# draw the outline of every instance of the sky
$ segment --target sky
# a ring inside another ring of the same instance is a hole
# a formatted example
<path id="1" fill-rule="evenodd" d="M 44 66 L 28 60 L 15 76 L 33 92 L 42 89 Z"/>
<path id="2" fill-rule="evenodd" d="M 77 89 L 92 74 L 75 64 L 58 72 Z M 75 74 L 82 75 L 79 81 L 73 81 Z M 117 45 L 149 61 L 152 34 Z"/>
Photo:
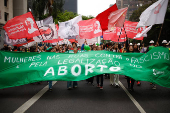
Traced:
<path id="1" fill-rule="evenodd" d="M 95 17 L 100 13 L 109 8 L 110 4 L 115 4 L 116 2 L 116 0 L 77 0 L 78 4 L 78 14 L 85 15 L 83 16 L 87 16 L 91 15 Z"/>

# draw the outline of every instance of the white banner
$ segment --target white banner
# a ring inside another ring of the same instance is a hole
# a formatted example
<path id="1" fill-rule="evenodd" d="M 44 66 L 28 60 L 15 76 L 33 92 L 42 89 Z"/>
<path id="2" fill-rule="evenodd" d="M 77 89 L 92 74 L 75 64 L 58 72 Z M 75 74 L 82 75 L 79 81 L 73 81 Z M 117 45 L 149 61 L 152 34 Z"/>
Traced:
<path id="1" fill-rule="evenodd" d="M 134 39 L 142 37 L 147 37 L 147 33 L 152 27 L 153 26 L 149 26 L 149 27 L 145 29 L 140 33 L 137 34 L 135 38 L 134 36 Z"/>
<path id="2" fill-rule="evenodd" d="M 42 36 L 41 35 L 36 37 L 33 37 L 34 41 L 37 42 L 41 42 L 47 40 L 57 39 L 58 38 L 57 34 L 57 30 L 56 29 L 55 24 L 51 24 L 47 25 L 43 25 L 45 26 L 39 28 L 40 32 L 41 32 Z"/>
<path id="3" fill-rule="evenodd" d="M 72 37 L 74 37 L 78 35 L 79 35 L 79 27 L 77 23 L 82 20 L 82 16 L 80 15 L 68 21 L 64 22 L 59 22 L 59 29 L 58 34 L 60 37 L 60 38 L 64 39 L 64 38 L 68 39 L 72 39 Z"/>
<path id="4" fill-rule="evenodd" d="M 156 24 L 160 24 L 164 22 L 164 19 L 167 8 L 168 2 L 170 0 L 160 0 L 156 2 L 149 7 L 143 12 L 142 13 L 140 16 L 139 20 L 140 18 L 140 20 L 136 28 L 138 28 L 144 26 L 148 26 Z"/>

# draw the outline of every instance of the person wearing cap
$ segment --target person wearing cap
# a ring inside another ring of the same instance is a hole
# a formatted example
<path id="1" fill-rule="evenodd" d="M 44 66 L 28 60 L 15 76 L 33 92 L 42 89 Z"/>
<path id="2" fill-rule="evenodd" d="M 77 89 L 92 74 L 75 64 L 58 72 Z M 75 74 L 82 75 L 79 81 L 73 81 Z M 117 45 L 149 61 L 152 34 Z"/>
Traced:
<path id="1" fill-rule="evenodd" d="M 151 44 L 149 45 L 146 52 L 150 51 L 149 50 L 149 46 L 154 46 L 154 41 L 152 39 L 149 43 Z"/>
<path id="2" fill-rule="evenodd" d="M 167 40 L 164 40 L 162 41 L 163 47 L 167 47 Z"/>
<path id="3" fill-rule="evenodd" d="M 8 51 L 12 51 L 12 50 L 11 46 L 8 46 Z"/>
<path id="4" fill-rule="evenodd" d="M 146 52 L 150 51 L 149 50 L 149 47 L 152 46 L 154 46 L 154 41 L 152 40 L 148 43 L 150 43 L 150 46 L 148 47 Z M 149 84 L 152 85 L 152 89 L 156 90 L 154 89 L 156 89 L 156 85 L 152 83 Z"/>

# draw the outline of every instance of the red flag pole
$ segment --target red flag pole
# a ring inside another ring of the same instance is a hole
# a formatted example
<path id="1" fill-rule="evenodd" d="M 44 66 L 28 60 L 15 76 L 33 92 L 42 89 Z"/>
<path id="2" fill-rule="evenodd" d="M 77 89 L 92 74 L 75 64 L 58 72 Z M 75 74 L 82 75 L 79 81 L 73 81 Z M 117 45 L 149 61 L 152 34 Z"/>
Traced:
<path id="1" fill-rule="evenodd" d="M 39 27 L 38 27 L 33 15 L 32 16 L 32 11 L 31 14 L 37 27 L 42 38 L 43 38 L 43 37 L 39 29 Z M 44 42 L 44 39 L 43 40 Z"/>

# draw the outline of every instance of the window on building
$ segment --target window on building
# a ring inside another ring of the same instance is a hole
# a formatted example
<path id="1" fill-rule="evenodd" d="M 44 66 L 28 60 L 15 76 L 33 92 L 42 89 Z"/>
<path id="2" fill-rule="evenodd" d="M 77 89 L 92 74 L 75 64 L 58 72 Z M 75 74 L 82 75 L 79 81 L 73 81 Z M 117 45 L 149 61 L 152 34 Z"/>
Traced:
<path id="1" fill-rule="evenodd" d="M 4 6 L 8 7 L 7 6 L 7 1 L 9 0 L 4 0 Z"/>
<path id="2" fill-rule="evenodd" d="M 5 12 L 4 15 L 4 20 L 7 21 L 8 19 L 8 13 Z"/>

